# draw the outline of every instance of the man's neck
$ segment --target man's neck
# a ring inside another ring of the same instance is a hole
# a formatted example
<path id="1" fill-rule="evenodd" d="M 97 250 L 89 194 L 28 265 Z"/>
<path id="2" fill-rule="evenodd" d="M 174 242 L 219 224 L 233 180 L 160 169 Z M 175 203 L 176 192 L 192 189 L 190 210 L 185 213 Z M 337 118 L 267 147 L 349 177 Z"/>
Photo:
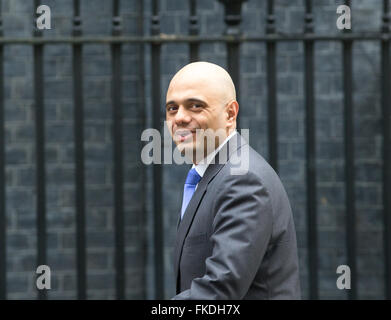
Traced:
<path id="1" fill-rule="evenodd" d="M 208 159 L 213 157 L 215 156 L 215 155 L 223 146 L 236 132 L 236 129 L 232 129 L 223 141 L 223 142 L 219 144 L 216 148 L 208 153 L 207 154 L 204 158 L 198 161 L 197 161 L 193 159 L 193 167 L 196 166 L 201 163 L 202 164 L 207 164 L 209 163 L 211 159 Z M 194 158 L 196 158 L 195 156 Z"/>

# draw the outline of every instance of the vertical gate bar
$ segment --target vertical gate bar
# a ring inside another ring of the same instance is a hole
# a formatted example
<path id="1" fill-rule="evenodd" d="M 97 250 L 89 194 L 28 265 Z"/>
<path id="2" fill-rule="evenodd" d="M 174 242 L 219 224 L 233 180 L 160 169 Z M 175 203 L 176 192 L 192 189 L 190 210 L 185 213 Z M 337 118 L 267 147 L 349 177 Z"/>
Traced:
<path id="1" fill-rule="evenodd" d="M 344 140 L 345 162 L 345 167 L 346 217 L 346 234 L 347 256 L 347 261 L 351 271 L 351 288 L 348 293 L 349 300 L 357 299 L 356 272 L 356 233 L 355 194 L 355 182 L 354 145 L 353 102 L 353 85 L 352 74 L 353 70 L 352 59 L 352 50 L 353 44 L 352 40 L 345 40 L 343 43 L 343 71 L 344 93 Z M 345 1 L 346 6 L 350 6 L 350 1 Z M 346 28 L 343 32 L 350 32 Z"/>
<path id="2" fill-rule="evenodd" d="M 156 299 L 164 299 L 164 272 L 163 233 L 162 200 L 162 166 L 157 164 L 153 165 L 153 170 L 154 216 L 154 231 L 155 263 L 155 293 Z M 161 44 L 157 42 L 151 43 L 151 76 L 152 114 L 152 124 L 153 128 L 158 129 L 161 127 L 161 104 L 160 99 L 161 95 L 160 76 L 160 64 Z M 152 4 L 153 6 L 151 25 L 151 33 L 153 36 L 160 34 L 160 20 L 158 10 L 158 0 L 153 0 Z"/>
<path id="3" fill-rule="evenodd" d="M 306 40 L 304 43 L 305 76 L 304 80 L 305 94 L 305 104 L 306 118 L 305 122 L 306 128 L 306 173 L 307 195 L 307 234 L 309 265 L 309 293 L 310 299 L 318 299 L 318 252 L 317 229 L 317 205 L 316 182 L 316 153 L 315 130 L 315 110 L 314 87 L 314 40 Z M 314 30 L 312 7 L 312 0 L 305 0 L 306 11 L 305 18 L 305 34 L 312 34 Z"/>
<path id="4" fill-rule="evenodd" d="M 4 132 L 5 128 L 4 123 L 4 102 L 3 87 L 4 83 L 3 74 L 3 63 L 4 59 L 3 50 L 3 46 L 4 45 L 0 44 L 0 299 L 2 300 L 6 299 L 6 207 L 5 203 L 6 199 L 5 194 L 5 146 Z M 1 12 L 2 5 L 2 1 L 0 0 L 0 37 L 3 37 L 2 15 Z"/>
<path id="5" fill-rule="evenodd" d="M 122 118 L 123 118 L 122 103 L 122 76 L 121 55 L 122 43 L 114 43 L 112 46 L 112 78 L 113 124 L 113 136 L 114 152 L 113 156 L 114 168 L 114 193 L 115 211 L 114 215 L 115 235 L 115 255 L 116 277 L 116 295 L 117 299 L 125 299 L 125 264 L 124 253 L 125 249 L 124 244 L 124 221 L 123 198 L 123 147 L 122 143 L 123 139 Z M 121 21 L 119 10 L 119 0 L 113 0 L 112 36 L 120 36 L 122 32 Z"/>
<path id="6" fill-rule="evenodd" d="M 146 171 L 146 166 L 141 162 L 141 198 L 140 196 L 141 204 L 140 215 L 139 219 L 140 223 L 140 242 L 141 254 L 140 258 L 144 267 L 142 268 L 141 283 L 146 284 L 146 275 L 147 253 L 146 247 L 147 241 L 145 229 L 146 223 L 146 196 L 147 192 L 146 183 L 147 176 Z M 138 94 L 140 98 L 140 108 L 141 128 L 145 128 L 147 118 L 145 104 L 146 106 L 145 97 L 145 47 L 143 43 L 139 43 L 139 62 L 138 66 L 139 82 L 140 84 Z M 139 0 L 138 31 L 140 35 L 144 36 L 144 0 Z M 147 297 L 145 288 L 143 288 L 142 293 L 139 299 L 146 299 Z M 139 152 L 141 153 L 141 148 Z"/>
<path id="7" fill-rule="evenodd" d="M 276 79 L 276 41 L 267 41 L 266 45 L 267 55 L 267 77 L 268 91 L 267 95 L 268 103 L 268 144 L 269 162 L 276 172 L 278 172 L 278 139 L 277 106 Z M 274 0 L 268 0 L 267 5 L 267 12 L 268 10 L 266 29 L 266 34 L 275 34 Z"/>
<path id="8" fill-rule="evenodd" d="M 389 0 L 383 0 L 383 19 L 382 32 L 384 35 L 384 39 L 381 44 L 382 89 L 382 108 L 383 130 L 383 210 L 384 232 L 384 245 L 385 267 L 385 298 L 390 301 L 391 298 L 391 217 L 391 202 L 389 197 L 389 193 L 391 189 L 391 147 L 391 128 L 390 124 L 391 110 L 391 83 L 390 44 L 390 23 Z"/>
<path id="9" fill-rule="evenodd" d="M 45 134 L 44 111 L 44 97 L 43 74 L 43 44 L 34 44 L 33 48 L 34 78 L 35 111 L 35 120 L 36 132 L 35 136 L 36 154 L 36 184 L 37 204 L 36 208 L 37 212 L 37 266 L 46 264 L 47 259 L 46 252 L 46 201 L 45 178 Z M 38 299 L 43 300 L 47 300 L 47 295 L 46 290 L 38 290 Z M 42 35 L 41 31 L 34 26 L 34 37 L 41 37 Z M 34 0 L 34 11 L 40 4 L 40 0 Z"/>
<path id="10" fill-rule="evenodd" d="M 242 3 L 247 0 L 218 0 L 223 3 L 225 7 L 225 17 L 226 29 L 225 34 L 237 38 L 241 35 L 240 25 L 241 21 L 241 13 Z M 233 41 L 226 44 L 227 48 L 227 53 L 228 71 L 231 76 L 236 88 L 236 98 L 240 105 L 240 58 L 239 54 L 240 48 L 240 41 Z M 240 127 L 240 118 L 238 114 L 237 121 L 237 129 L 241 128 Z"/>
<path id="11" fill-rule="evenodd" d="M 190 0 L 190 9 L 189 30 L 189 35 L 196 36 L 199 34 L 199 26 L 197 13 L 196 8 L 196 0 Z M 190 62 L 194 62 L 198 60 L 199 60 L 199 42 L 191 42 L 190 45 Z"/>
<path id="12" fill-rule="evenodd" d="M 228 70 L 230 74 L 235 85 L 236 91 L 236 99 L 240 105 L 240 66 L 239 61 L 240 63 L 239 50 L 239 42 L 235 42 L 233 43 L 229 43 L 227 44 L 228 56 Z M 238 113 L 237 118 L 237 129 L 240 129 L 240 116 Z"/>
<path id="13" fill-rule="evenodd" d="M 74 113 L 75 165 L 75 181 L 76 221 L 76 250 L 77 272 L 77 296 L 79 300 L 85 300 L 87 296 L 86 292 L 87 288 L 86 283 L 86 240 L 85 195 L 84 148 L 84 126 L 83 83 L 82 79 L 83 75 L 82 66 L 82 44 L 73 44 L 73 83 Z M 73 5 L 74 9 L 73 28 L 73 36 L 78 37 L 82 35 L 80 11 L 80 0 L 74 0 Z"/>

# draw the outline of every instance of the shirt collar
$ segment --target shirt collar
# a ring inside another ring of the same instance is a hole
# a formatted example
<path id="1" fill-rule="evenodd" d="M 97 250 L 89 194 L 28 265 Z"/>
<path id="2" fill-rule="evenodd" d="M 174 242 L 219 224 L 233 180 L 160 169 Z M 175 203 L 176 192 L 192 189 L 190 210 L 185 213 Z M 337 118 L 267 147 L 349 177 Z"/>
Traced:
<path id="1" fill-rule="evenodd" d="M 214 158 L 215 156 L 218 152 L 227 142 L 227 141 L 237 133 L 236 129 L 234 129 L 232 133 L 212 152 L 205 158 L 197 164 L 198 165 L 193 164 L 192 169 L 193 167 L 202 178 L 205 172 L 206 172 L 207 168 Z"/>

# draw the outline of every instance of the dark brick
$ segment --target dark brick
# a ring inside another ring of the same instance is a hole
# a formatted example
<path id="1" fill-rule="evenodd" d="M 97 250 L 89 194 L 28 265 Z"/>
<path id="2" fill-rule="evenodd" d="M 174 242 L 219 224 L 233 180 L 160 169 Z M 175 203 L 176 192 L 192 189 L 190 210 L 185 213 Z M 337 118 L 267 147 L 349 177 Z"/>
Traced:
<path id="1" fill-rule="evenodd" d="M 64 102 L 62 103 L 57 104 L 57 119 L 61 121 L 73 120 L 74 115 L 73 110 L 74 112 L 72 104 Z"/>
<path id="2" fill-rule="evenodd" d="M 299 143 L 294 142 L 292 143 L 290 143 L 292 150 L 292 159 L 304 160 L 305 158 L 305 147 L 306 147 L 304 143 L 297 142 Z"/>
<path id="3" fill-rule="evenodd" d="M 280 161 L 279 164 L 279 173 L 280 177 L 284 179 L 285 181 L 289 180 L 290 181 L 301 181 L 303 175 L 303 171 L 304 169 L 302 163 L 297 161 Z"/>
<path id="4" fill-rule="evenodd" d="M 27 151 L 25 148 L 21 147 L 10 147 L 6 148 L 6 163 L 7 165 L 16 164 L 20 164 L 27 163 Z"/>
<path id="5" fill-rule="evenodd" d="M 61 246 L 65 249 L 70 249 L 75 248 L 76 244 L 76 237 L 75 233 L 70 233 L 69 232 L 61 234 Z"/>
<path id="6" fill-rule="evenodd" d="M 62 186 L 73 185 L 75 182 L 75 169 L 73 168 L 66 167 L 52 166 L 48 166 L 47 168 L 46 181 L 48 185 L 64 185 Z"/>
<path id="7" fill-rule="evenodd" d="M 317 214 L 318 223 L 319 227 L 326 227 L 336 229 L 341 228 L 344 226 L 346 218 L 344 209 L 335 208 L 337 207 L 333 204 L 329 204 L 328 202 L 323 202 L 318 205 L 318 216 Z"/>
<path id="8" fill-rule="evenodd" d="M 85 168 L 85 173 L 86 181 L 90 184 L 99 185 L 97 184 L 101 185 L 106 183 L 106 166 L 98 165 L 89 165 L 89 166 Z"/>
<path id="9" fill-rule="evenodd" d="M 266 90 L 265 87 L 266 83 L 264 78 L 262 77 L 245 77 L 242 81 L 242 94 L 245 96 L 249 96 L 260 95 L 264 94 L 265 90 Z"/>
<path id="10" fill-rule="evenodd" d="M 292 156 L 291 155 L 291 144 L 289 143 L 279 143 L 278 146 L 278 159 L 281 161 L 287 160 L 291 160 Z"/>
<path id="11" fill-rule="evenodd" d="M 300 185 L 296 183 L 293 185 L 286 183 L 285 186 L 286 191 L 288 194 L 290 201 L 293 201 L 297 203 L 303 203 L 305 202 L 306 194 L 305 186 L 304 185 Z"/>
<path id="12" fill-rule="evenodd" d="M 114 234 L 113 232 L 103 231 L 95 231 L 93 232 L 88 232 L 87 235 L 87 239 L 88 247 L 91 248 L 112 248 L 114 244 Z"/>
<path id="13" fill-rule="evenodd" d="M 92 290 L 104 290 L 113 289 L 115 283 L 114 274 L 109 273 L 106 273 L 102 274 L 89 274 L 87 277 L 88 288 Z"/>
<path id="14" fill-rule="evenodd" d="M 301 137 L 303 135 L 300 121 L 293 119 L 289 120 L 281 120 L 279 124 L 280 137 L 286 139 L 293 139 Z"/>
<path id="15" fill-rule="evenodd" d="M 317 156 L 321 159 L 331 159 L 342 158 L 343 154 L 343 146 L 341 142 L 319 142 L 316 146 L 316 150 Z"/>
<path id="16" fill-rule="evenodd" d="M 48 227 L 55 228 L 59 228 L 66 229 L 72 227 L 75 223 L 75 215 L 74 211 L 69 209 L 65 209 L 62 207 L 57 207 L 59 208 L 53 207 L 55 208 L 47 208 L 47 216 L 46 218 Z"/>
<path id="17" fill-rule="evenodd" d="M 67 189 L 63 188 L 60 192 L 60 193 L 56 199 L 59 206 L 66 207 L 71 207 L 75 205 L 75 191 L 72 187 L 72 189 Z"/>
<path id="18" fill-rule="evenodd" d="M 378 231 L 379 233 L 379 229 L 382 229 L 381 220 L 382 222 L 382 215 L 383 213 L 381 209 L 373 208 L 365 208 L 361 209 L 362 208 L 358 209 L 356 214 L 357 220 L 357 230 L 369 231 L 370 230 Z"/>
<path id="19" fill-rule="evenodd" d="M 318 240 L 320 248 L 327 248 L 334 249 L 334 250 L 343 246 L 344 246 L 345 242 L 345 232 L 333 231 L 320 231 L 319 229 L 318 234 Z"/>
<path id="20" fill-rule="evenodd" d="M 368 138 L 368 137 L 377 135 L 381 133 L 381 120 L 379 119 L 364 119 L 360 118 L 356 120 L 355 131 L 355 136 L 359 137 Z"/>
<path id="21" fill-rule="evenodd" d="M 93 144 L 86 146 L 85 152 L 85 156 L 86 164 L 93 164 L 100 163 L 111 162 L 113 157 L 112 152 L 112 146 L 107 144 L 102 146 L 102 144 L 98 145 L 91 145 Z"/>
<path id="22" fill-rule="evenodd" d="M 49 253 L 48 256 L 48 265 L 51 269 L 51 273 L 53 274 L 57 272 L 62 271 L 73 269 L 74 269 L 76 265 L 75 254 L 73 253 L 58 253 L 55 251 Z"/>
<path id="23" fill-rule="evenodd" d="M 72 275 L 66 275 L 63 277 L 62 286 L 66 291 L 74 291 L 76 288 L 76 276 Z"/>
<path id="24" fill-rule="evenodd" d="M 36 217 L 31 215 L 30 216 L 26 215 L 28 216 L 21 215 L 23 216 L 18 215 L 16 219 L 17 224 L 17 228 L 24 229 L 34 229 L 36 225 Z"/>
<path id="25" fill-rule="evenodd" d="M 95 98 L 110 97 L 111 91 L 110 83 L 107 78 L 106 80 L 105 78 L 100 79 L 96 77 L 88 77 L 84 82 L 84 90 L 85 94 L 84 97 L 89 99 L 91 98 Z"/>
<path id="26" fill-rule="evenodd" d="M 357 240 L 358 246 L 358 250 L 359 254 L 363 254 L 367 253 L 376 254 L 374 253 L 381 254 L 382 251 L 383 237 L 382 232 L 379 230 L 373 230 L 371 231 L 365 230 L 357 232 L 359 236 Z M 381 258 L 379 262 L 381 266 Z"/>
<path id="27" fill-rule="evenodd" d="M 317 165 L 317 169 L 316 173 L 318 182 L 332 182 L 336 180 L 336 171 L 333 164 L 327 161 L 318 161 Z"/>
<path id="28" fill-rule="evenodd" d="M 359 299 L 370 300 L 377 300 L 384 299 L 384 282 L 382 277 L 373 277 L 365 278 L 365 276 L 364 275 L 362 282 L 360 282 L 359 289 Z"/>
<path id="29" fill-rule="evenodd" d="M 13 188 L 12 190 L 8 189 L 6 193 L 6 197 L 7 201 L 6 203 L 7 207 L 18 208 L 23 208 L 30 207 L 33 202 L 33 195 L 31 191 L 30 190 Z"/>
<path id="30" fill-rule="evenodd" d="M 18 59 L 18 60 L 15 59 L 14 61 L 10 61 L 4 65 L 4 76 L 7 77 L 11 77 L 24 76 L 26 73 L 26 66 L 25 61 L 21 60 Z"/>
<path id="31" fill-rule="evenodd" d="M 63 124 L 48 124 L 46 127 L 46 141 L 51 142 L 58 142 L 56 143 L 65 142 L 69 142 L 73 140 L 73 126 L 70 124 L 61 123 Z"/>
<path id="32" fill-rule="evenodd" d="M 59 160 L 59 152 L 57 146 L 50 145 L 46 145 L 45 154 L 45 159 L 48 164 L 51 163 L 57 163 Z"/>
<path id="33" fill-rule="evenodd" d="M 303 56 L 290 56 L 289 59 L 289 70 L 293 72 L 302 72 L 302 71 L 304 67 L 304 60 Z"/>
<path id="34" fill-rule="evenodd" d="M 95 270 L 104 269 L 102 270 L 107 269 L 108 265 L 108 257 L 106 252 L 96 252 L 92 253 L 88 253 L 87 257 L 87 261 L 88 269 L 93 269 Z"/>
<path id="35" fill-rule="evenodd" d="M 7 36 L 14 37 L 26 37 L 31 36 L 31 22 L 32 10 L 28 14 L 20 12 L 12 12 L 3 16 L 2 18 L 3 20 L 4 32 Z"/>
<path id="36" fill-rule="evenodd" d="M 37 259 L 36 254 L 28 253 L 27 254 L 21 255 L 21 258 L 19 262 L 19 267 L 24 271 L 33 271 L 33 273 L 36 269 L 36 267 Z"/>
<path id="37" fill-rule="evenodd" d="M 111 118 L 111 105 L 107 102 L 100 100 L 90 100 L 89 98 L 89 103 L 86 103 L 84 111 L 85 117 L 86 122 L 92 121 L 96 122 L 96 120 L 106 120 Z"/>
<path id="38" fill-rule="evenodd" d="M 375 140 L 370 138 L 364 137 L 366 138 L 356 138 L 355 141 L 355 149 L 357 156 L 359 156 L 363 158 L 371 158 L 376 157 L 374 158 L 379 158 L 381 152 L 379 147 Z"/>
<path id="39" fill-rule="evenodd" d="M 356 197 L 356 201 L 357 205 L 364 205 L 369 203 L 373 205 L 379 205 L 381 200 L 379 191 L 380 187 L 381 186 L 377 186 L 365 185 L 363 186 L 357 186 L 355 195 Z"/>
<path id="40" fill-rule="evenodd" d="M 53 80 L 49 81 L 45 81 L 45 98 L 50 99 L 66 99 L 72 96 L 72 84 L 70 80 Z"/>
<path id="41" fill-rule="evenodd" d="M 87 198 L 87 202 L 89 206 L 112 206 L 113 204 L 113 193 L 111 188 L 103 187 L 99 187 L 101 188 L 88 189 L 86 193 Z"/>
<path id="42" fill-rule="evenodd" d="M 49 232 L 47 232 L 47 245 L 48 249 L 62 249 L 58 246 L 60 246 L 59 236 L 58 233 L 54 232 L 53 233 Z"/>
<path id="43" fill-rule="evenodd" d="M 244 73 L 256 73 L 257 69 L 257 57 L 255 56 L 248 56 L 248 55 L 246 56 L 241 58 L 241 71 Z"/>
<path id="44" fill-rule="evenodd" d="M 28 102 L 24 105 L 20 105 L 16 103 L 19 100 L 13 100 L 7 99 L 4 101 L 5 109 L 5 118 L 7 122 L 12 121 L 25 121 L 27 116 L 27 109 L 29 106 Z"/>
<path id="45" fill-rule="evenodd" d="M 107 210 L 99 208 L 90 208 L 87 212 L 87 223 L 89 228 L 100 228 L 98 229 L 106 228 L 110 225 L 110 221 L 108 221 L 108 214 Z M 127 215 L 125 213 L 125 220 Z"/>
<path id="46" fill-rule="evenodd" d="M 28 238 L 29 237 L 25 234 L 21 234 L 16 233 L 18 234 L 12 234 L 7 236 L 7 244 L 9 247 L 9 248 L 11 251 L 16 250 L 25 250 L 29 248 L 30 246 Z"/>
<path id="47" fill-rule="evenodd" d="M 104 58 L 92 59 L 89 57 L 84 57 L 84 61 L 83 61 L 85 74 L 89 76 L 98 76 L 111 75 L 112 70 L 111 67 L 110 61 Z"/>
<path id="48" fill-rule="evenodd" d="M 318 195 L 317 193 L 319 203 L 331 205 L 340 205 L 344 204 L 345 198 L 344 200 L 344 195 L 345 191 L 343 187 L 343 186 L 338 185 L 335 185 L 331 186 L 326 186 L 318 187 Z"/>
<path id="49" fill-rule="evenodd" d="M 16 172 L 15 168 L 6 168 L 6 180 L 5 184 L 8 186 L 15 186 L 16 182 L 16 176 L 17 170 Z"/>
<path id="50" fill-rule="evenodd" d="M 24 292 L 28 291 L 29 283 L 29 278 L 28 273 L 11 273 L 7 274 L 7 291 L 11 293 L 20 292 Z"/>
<path id="51" fill-rule="evenodd" d="M 367 182 L 380 182 L 382 178 L 382 165 L 379 163 L 359 163 L 361 164 L 356 164 L 356 181 L 359 181 L 364 183 Z"/>

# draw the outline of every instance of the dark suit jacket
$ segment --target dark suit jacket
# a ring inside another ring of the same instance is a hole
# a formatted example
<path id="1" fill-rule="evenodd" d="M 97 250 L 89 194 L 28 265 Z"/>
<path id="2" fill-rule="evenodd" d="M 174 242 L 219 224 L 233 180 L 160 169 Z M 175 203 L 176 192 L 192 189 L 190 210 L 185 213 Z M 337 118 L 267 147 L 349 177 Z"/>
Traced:
<path id="1" fill-rule="evenodd" d="M 178 227 L 174 255 L 174 266 L 177 294 L 173 299 L 300 299 L 299 272 L 295 229 L 291 209 L 287 195 L 276 173 L 266 161 L 237 133 L 224 146 L 217 154 L 214 163 L 209 165 L 185 211 L 182 221 L 178 220 Z M 248 171 L 244 174 L 233 174 L 239 160 L 245 161 L 248 159 Z"/>

